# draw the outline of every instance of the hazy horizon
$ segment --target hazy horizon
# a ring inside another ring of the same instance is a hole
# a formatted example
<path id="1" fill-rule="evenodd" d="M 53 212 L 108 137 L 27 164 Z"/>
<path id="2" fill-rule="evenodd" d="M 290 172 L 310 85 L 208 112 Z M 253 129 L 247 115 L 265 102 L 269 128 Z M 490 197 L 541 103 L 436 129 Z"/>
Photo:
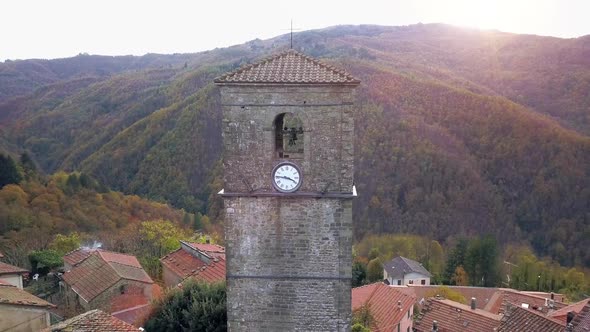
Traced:
<path id="1" fill-rule="evenodd" d="M 50 59 L 70 57 L 82 53 L 97 55 L 128 55 L 191 53 L 239 44 L 255 39 L 267 39 L 288 33 L 291 19 L 296 31 L 314 30 L 339 25 L 364 25 L 402 26 L 421 23 L 443 23 L 457 26 L 496 30 L 513 33 L 571 38 L 590 34 L 590 21 L 585 16 L 590 11 L 590 3 L 583 0 L 572 0 L 565 3 L 557 0 L 524 0 L 516 2 L 507 0 L 451 0 L 442 2 L 434 0 L 402 1 L 367 0 L 362 5 L 339 2 L 322 2 L 303 0 L 296 3 L 278 3 L 265 0 L 255 0 L 247 2 L 198 4 L 183 0 L 169 0 L 165 5 L 156 2 L 133 0 L 119 2 L 112 0 L 81 2 L 62 0 L 47 2 L 39 0 L 9 1 L 3 5 L 5 16 L 0 25 L 3 36 L 3 46 L 0 52 L 0 61 L 23 59 Z"/>

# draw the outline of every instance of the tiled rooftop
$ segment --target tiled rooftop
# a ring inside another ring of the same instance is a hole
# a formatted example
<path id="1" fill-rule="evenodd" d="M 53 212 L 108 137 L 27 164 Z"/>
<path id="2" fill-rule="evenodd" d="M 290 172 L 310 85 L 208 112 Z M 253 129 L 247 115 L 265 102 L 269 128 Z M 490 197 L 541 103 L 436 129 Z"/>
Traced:
<path id="1" fill-rule="evenodd" d="M 28 270 L 18 267 L 1 262 L 0 263 L 0 275 L 5 274 L 19 274 L 26 273 L 29 271 Z"/>
<path id="2" fill-rule="evenodd" d="M 54 307 L 54 305 L 29 293 L 14 286 L 6 283 L 0 283 L 0 304 L 22 305 L 24 306 L 47 307 L 47 308 Z"/>
<path id="3" fill-rule="evenodd" d="M 482 332 L 491 332 L 500 325 L 500 316 L 480 309 L 472 309 L 468 306 L 460 303 L 449 300 L 431 298 L 426 301 L 418 318 L 414 323 L 414 329 L 418 332 L 428 332 L 432 330 L 433 321 L 437 321 L 438 325 L 439 331 L 466 332 L 471 332 L 475 331 Z"/>
<path id="4" fill-rule="evenodd" d="M 589 298 L 567 306 L 555 311 L 551 312 L 548 316 L 561 321 L 565 324 L 567 321 L 567 316 L 568 312 L 573 312 L 577 314 L 582 311 L 583 308 L 590 302 L 590 298 Z"/>
<path id="5" fill-rule="evenodd" d="M 443 286 L 459 293 L 468 301 L 472 298 L 476 298 L 476 308 L 480 309 L 484 309 L 488 303 L 493 302 L 501 294 L 498 288 L 477 287 L 467 286 Z M 439 285 L 407 285 L 409 289 L 414 291 L 418 300 L 425 299 L 437 295 L 432 293 L 441 286 Z"/>
<path id="6" fill-rule="evenodd" d="M 519 306 L 509 306 L 504 315 L 501 323 L 497 331 L 500 332 L 561 332 L 565 329 L 565 324 L 550 318 L 533 310 L 523 308 Z"/>
<path id="7" fill-rule="evenodd" d="M 232 72 L 223 75 L 215 79 L 215 83 L 220 85 L 233 84 L 331 84 L 358 85 L 359 81 L 344 71 L 333 67 L 304 55 L 291 49 L 275 55 L 255 63 L 244 66 Z"/>
<path id="8" fill-rule="evenodd" d="M 410 259 L 404 257 L 398 256 L 388 262 L 384 263 L 384 268 L 387 272 L 387 274 L 395 279 L 402 279 L 406 274 L 414 272 L 430 277 L 431 275 L 420 263 Z"/>
<path id="9" fill-rule="evenodd" d="M 96 249 L 80 248 L 77 249 L 72 251 L 63 256 L 64 262 L 64 263 L 68 264 L 71 266 L 77 264 L 88 257 L 90 254 L 96 251 Z"/>
<path id="10" fill-rule="evenodd" d="M 153 306 L 149 303 L 146 304 L 138 305 L 127 309 L 112 313 L 113 316 L 126 322 L 127 323 L 137 326 L 143 326 L 143 325 L 151 312 Z"/>
<path id="11" fill-rule="evenodd" d="M 486 305 L 485 310 L 498 314 L 502 314 L 506 304 L 511 304 L 517 306 L 522 306 L 522 304 L 527 304 L 532 309 L 536 309 L 541 308 L 544 313 L 548 313 L 548 308 L 545 303 L 549 304 L 550 294 L 546 294 L 546 297 L 541 296 L 506 288 L 499 288 L 500 295 L 492 301 Z M 553 305 L 555 309 L 560 309 L 566 306 L 566 304 L 558 301 L 553 301 Z"/>
<path id="12" fill-rule="evenodd" d="M 48 328 L 43 330 L 43 332 L 115 332 L 138 331 L 140 330 L 138 328 L 125 322 L 102 311 L 95 309 L 97 310 L 92 310 L 59 323 L 51 326 Z"/>
<path id="13" fill-rule="evenodd" d="M 379 282 L 368 285 L 355 288 L 352 289 L 352 311 L 360 309 L 363 304 L 369 305 L 369 309 L 375 320 L 375 324 L 372 327 L 372 331 L 393 331 L 395 326 L 399 323 L 411 308 L 415 302 L 415 298 L 407 293 Z M 401 311 L 398 305 L 398 301 L 401 301 Z"/>
<path id="14" fill-rule="evenodd" d="M 84 260 L 73 267 L 71 271 L 64 273 L 63 278 L 66 283 L 88 303 L 95 297 L 103 292 L 121 279 L 135 280 L 146 283 L 153 284 L 152 280 L 142 268 L 126 265 L 111 261 L 111 262 L 105 260 L 103 255 L 96 251 Z"/>
<path id="15" fill-rule="evenodd" d="M 590 303 L 587 303 L 581 311 L 576 315 L 572 321 L 573 328 L 572 332 L 585 332 L 590 331 Z"/>
<path id="16" fill-rule="evenodd" d="M 202 252 L 210 258 L 208 262 L 201 259 L 183 248 L 181 248 L 165 256 L 161 260 L 162 264 L 182 279 L 186 279 L 190 277 L 199 280 L 210 282 L 224 281 L 226 274 L 225 249 L 219 245 L 206 244 L 182 243 L 186 246 L 189 246 L 189 249 L 197 250 Z"/>

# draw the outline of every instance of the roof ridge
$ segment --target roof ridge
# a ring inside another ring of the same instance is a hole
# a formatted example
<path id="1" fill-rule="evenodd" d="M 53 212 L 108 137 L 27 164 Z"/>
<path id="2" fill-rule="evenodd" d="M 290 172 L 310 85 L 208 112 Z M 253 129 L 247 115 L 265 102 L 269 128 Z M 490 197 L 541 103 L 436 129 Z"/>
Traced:
<path id="1" fill-rule="evenodd" d="M 348 73 L 344 70 L 340 69 L 292 49 L 290 49 L 261 59 L 253 63 L 244 65 L 237 69 L 222 75 L 214 79 L 215 84 L 249 83 L 254 84 L 350 84 L 358 85 L 361 82 Z M 275 68 L 271 63 L 276 61 Z"/>

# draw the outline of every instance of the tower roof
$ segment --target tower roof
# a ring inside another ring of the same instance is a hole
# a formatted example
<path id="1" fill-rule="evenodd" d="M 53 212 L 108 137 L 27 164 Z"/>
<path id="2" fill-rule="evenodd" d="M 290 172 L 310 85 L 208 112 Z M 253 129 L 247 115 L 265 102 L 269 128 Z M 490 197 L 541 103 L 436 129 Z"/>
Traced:
<path id="1" fill-rule="evenodd" d="M 234 71 L 225 74 L 215 79 L 215 83 L 219 85 L 268 84 L 311 85 L 357 85 L 361 82 L 344 71 L 333 67 L 329 65 L 290 49 L 255 63 L 244 66 Z"/>

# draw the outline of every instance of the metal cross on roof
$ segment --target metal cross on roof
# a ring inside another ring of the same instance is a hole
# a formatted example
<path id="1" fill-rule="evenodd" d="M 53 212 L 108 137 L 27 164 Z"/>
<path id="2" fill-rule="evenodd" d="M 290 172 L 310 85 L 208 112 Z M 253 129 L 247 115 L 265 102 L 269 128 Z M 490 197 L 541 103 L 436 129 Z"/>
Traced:
<path id="1" fill-rule="evenodd" d="M 290 48 L 293 49 L 293 31 L 298 31 L 302 29 L 295 28 L 294 30 L 293 25 L 293 20 L 291 20 L 291 24 L 290 29 L 281 29 L 284 30 L 290 30 Z"/>

